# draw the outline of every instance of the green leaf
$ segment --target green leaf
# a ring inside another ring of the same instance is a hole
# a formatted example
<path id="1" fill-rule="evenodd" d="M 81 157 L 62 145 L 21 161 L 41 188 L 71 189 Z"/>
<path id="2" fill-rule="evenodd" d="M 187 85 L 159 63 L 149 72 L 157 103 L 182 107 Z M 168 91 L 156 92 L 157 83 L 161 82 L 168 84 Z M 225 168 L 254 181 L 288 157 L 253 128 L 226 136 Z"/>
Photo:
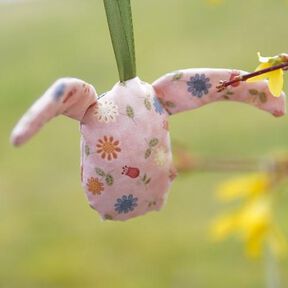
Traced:
<path id="1" fill-rule="evenodd" d="M 152 152 L 152 151 L 149 147 L 145 152 L 145 159 L 149 158 Z"/>
<path id="2" fill-rule="evenodd" d="M 134 119 L 134 110 L 133 109 L 129 104 L 126 108 L 126 112 L 128 117 L 132 119 Z"/>
<path id="3" fill-rule="evenodd" d="M 183 72 L 181 72 L 177 71 L 173 76 L 172 80 L 176 81 L 181 79 L 183 75 Z"/>
<path id="4" fill-rule="evenodd" d="M 157 146 L 158 142 L 159 144 L 159 140 L 156 138 L 154 138 L 149 141 L 149 145 L 150 147 L 154 147 Z"/>
<path id="5" fill-rule="evenodd" d="M 249 89 L 249 93 L 252 95 L 258 95 L 258 90 L 254 89 Z"/>
<path id="6" fill-rule="evenodd" d="M 122 82 L 134 78 L 136 75 L 136 68 L 135 51 L 134 42 L 133 27 L 131 7 L 130 0 L 104 0 L 104 4 L 113 47 L 117 63 L 118 70 L 121 83 Z"/>
<path id="7" fill-rule="evenodd" d="M 261 102 L 262 103 L 266 103 L 267 101 L 267 96 L 265 92 L 260 92 L 259 94 L 259 98 Z"/>
<path id="8" fill-rule="evenodd" d="M 144 100 L 144 104 L 147 110 L 151 111 L 152 107 L 151 103 L 148 98 L 145 98 Z"/>
<path id="9" fill-rule="evenodd" d="M 102 177 L 104 177 L 106 175 L 104 171 L 100 168 L 96 167 L 95 170 L 96 174 L 97 174 Z"/>
<path id="10" fill-rule="evenodd" d="M 104 217 L 105 220 L 113 220 L 113 216 L 112 216 L 109 214 L 105 214 Z"/>
<path id="11" fill-rule="evenodd" d="M 90 149 L 88 145 L 86 143 L 85 148 L 85 152 L 86 156 L 89 156 L 90 154 Z"/>
<path id="12" fill-rule="evenodd" d="M 151 180 L 151 178 L 149 178 L 145 181 L 145 185 L 149 184 Z"/>
<path id="13" fill-rule="evenodd" d="M 163 103 L 165 107 L 166 106 L 168 108 L 175 108 L 176 107 L 175 103 L 174 103 L 170 101 L 165 101 L 167 102 Z"/>
<path id="14" fill-rule="evenodd" d="M 107 174 L 105 178 L 105 180 L 107 184 L 107 185 L 112 186 L 114 182 L 113 176 L 109 174 Z"/>

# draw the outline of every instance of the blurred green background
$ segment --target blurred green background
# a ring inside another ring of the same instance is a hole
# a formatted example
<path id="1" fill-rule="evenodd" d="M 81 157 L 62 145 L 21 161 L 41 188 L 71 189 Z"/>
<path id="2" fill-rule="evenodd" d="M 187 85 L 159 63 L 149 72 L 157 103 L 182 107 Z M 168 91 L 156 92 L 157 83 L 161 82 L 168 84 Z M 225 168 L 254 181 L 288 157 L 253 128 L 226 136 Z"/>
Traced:
<path id="1" fill-rule="evenodd" d="M 38 96 L 56 79 L 63 76 L 74 76 L 85 80 L 95 85 L 99 94 L 109 89 L 117 80 L 116 66 L 111 45 L 102 0 L 67 0 L 9 1 L 0 1 L 0 233 L 0 287 L 10 288 L 41 287 L 205 287 L 265 287 L 264 265 L 262 261 L 249 261 L 245 258 L 242 245 L 232 240 L 217 244 L 210 242 L 208 230 L 211 219 L 221 210 L 225 209 L 218 204 L 213 193 L 215 187 L 220 181 L 236 175 L 231 173 L 196 173 L 189 175 L 180 175 L 174 183 L 167 204 L 160 213 L 154 213 L 122 223 L 103 222 L 88 205 L 80 186 L 79 173 L 79 139 L 78 124 L 64 117 L 59 117 L 50 123 L 34 138 L 20 149 L 13 148 L 9 143 L 9 134 L 17 120 Z M 287 51 L 287 25 L 288 1 L 253 0 L 247 1 L 226 0 L 220 5 L 211 5 L 206 0 L 152 1 L 132 0 L 133 8 L 138 74 L 144 81 L 151 82 L 166 72 L 189 67 L 223 67 L 253 70 L 257 64 L 256 52 L 260 50 L 264 56 Z M 197 111 L 176 115 L 170 120 L 172 141 L 184 144 L 195 154 L 211 156 L 261 156 L 275 151 L 287 149 L 288 133 L 288 117 L 277 119 L 252 107 L 237 103 L 219 103 L 206 106 Z M 277 217 L 287 235 L 288 186 L 287 193 L 283 193 L 277 207 Z M 288 260 L 281 261 L 281 271 L 284 287 L 288 286 Z"/>

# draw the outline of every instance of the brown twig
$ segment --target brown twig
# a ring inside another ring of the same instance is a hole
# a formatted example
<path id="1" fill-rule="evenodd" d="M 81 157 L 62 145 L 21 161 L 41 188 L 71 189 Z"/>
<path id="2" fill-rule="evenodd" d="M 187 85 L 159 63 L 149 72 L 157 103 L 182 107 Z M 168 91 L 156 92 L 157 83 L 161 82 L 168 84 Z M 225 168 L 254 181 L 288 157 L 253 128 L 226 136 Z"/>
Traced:
<path id="1" fill-rule="evenodd" d="M 184 158 L 176 160 L 176 169 L 180 172 L 239 172 L 248 172 L 257 171 L 261 170 L 261 159 L 236 159 L 231 158 L 221 159 L 217 158 L 197 157 L 193 157 L 189 158 L 186 154 Z"/>
<path id="2" fill-rule="evenodd" d="M 242 75 L 236 76 L 231 80 L 227 81 L 228 80 L 220 81 L 218 86 L 215 88 L 217 88 L 217 92 L 221 92 L 222 91 L 227 87 L 231 85 L 241 81 L 245 81 L 253 77 L 257 76 L 270 72 L 274 71 L 279 69 L 288 70 L 288 61 L 274 66 L 273 66 L 260 70 L 250 73 Z"/>
<path id="3" fill-rule="evenodd" d="M 282 177 L 288 177 L 288 154 L 280 158 L 278 157 L 249 157 L 245 158 L 231 157 L 224 157 L 224 158 L 203 156 L 190 154 L 188 150 L 182 147 L 176 147 L 175 152 L 175 163 L 176 169 L 180 172 L 243 172 L 264 171 L 276 174 Z"/>

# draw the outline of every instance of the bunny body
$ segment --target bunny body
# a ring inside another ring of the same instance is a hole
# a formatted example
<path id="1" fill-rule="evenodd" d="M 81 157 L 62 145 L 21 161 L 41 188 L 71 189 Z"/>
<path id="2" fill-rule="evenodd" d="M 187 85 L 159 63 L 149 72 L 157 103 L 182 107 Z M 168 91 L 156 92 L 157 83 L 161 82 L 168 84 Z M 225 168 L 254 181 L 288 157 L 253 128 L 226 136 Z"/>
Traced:
<path id="1" fill-rule="evenodd" d="M 167 128 L 168 114 L 159 101 L 153 88 L 150 84 L 140 81 L 138 77 L 122 83 L 118 83 L 108 92 L 98 99 L 96 103 L 88 109 L 81 122 L 82 178 L 82 184 L 88 198 L 91 207 L 95 208 L 104 219 L 122 220 L 143 214 L 151 210 L 157 210 L 161 208 L 173 176 L 172 158 L 169 133 Z"/>

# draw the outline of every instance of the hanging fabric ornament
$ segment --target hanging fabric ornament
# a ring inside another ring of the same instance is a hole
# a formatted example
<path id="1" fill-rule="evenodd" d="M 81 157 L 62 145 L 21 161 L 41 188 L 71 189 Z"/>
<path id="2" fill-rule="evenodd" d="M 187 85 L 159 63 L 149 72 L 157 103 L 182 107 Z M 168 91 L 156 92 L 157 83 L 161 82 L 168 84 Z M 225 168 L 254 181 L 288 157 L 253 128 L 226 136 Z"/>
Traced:
<path id="1" fill-rule="evenodd" d="M 221 80 L 228 80 L 238 75 L 246 73 L 242 71 L 223 69 L 196 69 L 180 70 L 166 75 L 155 81 L 152 85 L 142 81 L 136 76 L 134 45 L 130 2 L 126 0 L 104 0 L 114 51 L 116 56 L 120 80 L 110 91 L 98 96 L 93 86 L 81 80 L 72 78 L 64 78 L 56 81 L 22 118 L 12 132 L 12 143 L 17 146 L 22 144 L 35 134 L 47 121 L 56 116 L 63 114 L 80 122 L 81 142 L 81 181 L 91 207 L 97 210 L 103 219 L 116 220 L 124 220 L 144 214 L 149 211 L 160 209 L 165 201 L 171 183 L 177 174 L 172 162 L 172 157 L 168 127 L 168 117 L 177 113 L 197 108 L 211 102 L 220 101 L 235 101 L 247 103 L 278 116 L 285 114 L 285 96 L 283 92 L 277 99 L 269 92 L 267 81 L 260 81 L 253 83 L 243 82 L 219 93 L 217 87 Z"/>

